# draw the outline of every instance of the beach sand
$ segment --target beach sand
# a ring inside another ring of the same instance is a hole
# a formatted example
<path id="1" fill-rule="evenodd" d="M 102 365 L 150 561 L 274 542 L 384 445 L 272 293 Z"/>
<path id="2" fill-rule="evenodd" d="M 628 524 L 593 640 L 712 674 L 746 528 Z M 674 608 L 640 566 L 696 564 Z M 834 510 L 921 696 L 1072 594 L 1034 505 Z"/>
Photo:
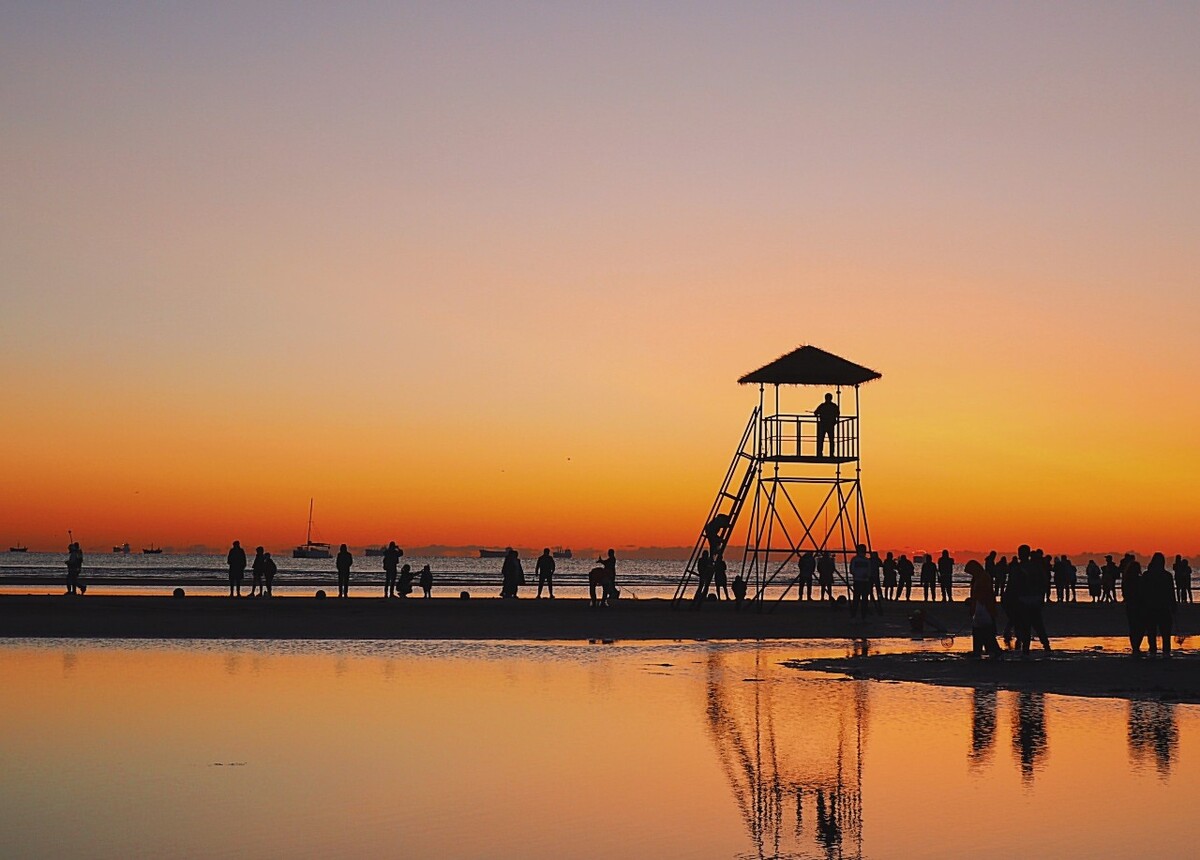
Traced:
<path id="1" fill-rule="evenodd" d="M 1083 651 L 1044 653 L 1035 648 L 1029 659 L 1020 659 L 1009 653 L 1001 660 L 971 660 L 963 654 L 911 653 L 793 661 L 784 664 L 796 669 L 834 673 L 855 679 L 919 682 L 947 686 L 999 689 L 1092 697 L 1102 697 L 1200 704 L 1200 656 L 1179 654 L 1169 660 L 1144 658 L 1135 660 L 1132 655 Z"/>
<path id="2" fill-rule="evenodd" d="M 707 604 L 702 611 L 673 607 L 668 599 L 622 599 L 611 608 L 592 609 L 585 598 L 501 600 L 497 598 L 386 599 L 379 597 L 319 600 L 294 596 L 232 599 L 221 596 L 189 596 L 183 599 L 138 595 L 65 597 L 61 595 L 8 595 L 0 595 L 0 637 L 337 639 L 664 640 L 911 637 L 908 615 L 923 604 L 916 602 L 888 606 L 884 614 L 856 620 L 826 604 L 791 601 L 768 605 L 768 611 L 760 612 L 748 607 L 736 613 L 730 604 Z M 1044 611 L 1050 636 L 1120 636 L 1125 634 L 1125 617 L 1121 605 L 1051 604 Z M 953 631 L 960 631 L 956 651 L 971 647 L 964 607 L 938 603 L 923 608 Z M 1176 633 L 1186 636 L 1200 615 L 1191 605 L 1180 608 Z"/>

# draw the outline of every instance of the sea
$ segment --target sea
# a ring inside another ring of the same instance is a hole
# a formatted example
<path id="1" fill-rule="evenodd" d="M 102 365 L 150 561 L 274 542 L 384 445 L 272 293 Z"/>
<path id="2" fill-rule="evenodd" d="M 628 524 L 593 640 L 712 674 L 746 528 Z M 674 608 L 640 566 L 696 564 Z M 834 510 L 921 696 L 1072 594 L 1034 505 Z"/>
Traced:
<path id="1" fill-rule="evenodd" d="M 796 658 L 846 656 L 857 646 L 850 642 L 408 642 L 0 640 L 0 763 L 0 856 L 27 858 L 432 858 L 506 860 L 553 858 L 729 858 L 733 860 L 1187 856 L 1200 831 L 1190 800 L 1200 794 L 1200 707 L 1156 699 L 1140 701 L 849 679 L 787 666 Z M 1120 641 L 1056 642 L 1056 648 L 1121 649 Z M 940 647 L 889 639 L 871 644 L 877 651 Z"/>
<path id="2" fill-rule="evenodd" d="M 225 555 L 87 553 L 82 577 L 92 593 L 169 593 L 174 587 L 183 587 L 190 593 L 219 593 L 228 589 Z M 434 596 L 468 591 L 472 596 L 491 596 L 500 593 L 502 559 L 407 555 L 401 560 L 417 572 L 427 563 L 434 575 Z M 0 593 L 52 593 L 60 590 L 65 580 L 65 553 L 0 553 Z M 686 564 L 682 560 L 621 559 L 618 552 L 618 583 L 624 599 L 671 598 Z M 273 556 L 279 569 L 275 579 L 275 590 L 280 594 L 311 594 L 320 589 L 336 589 L 336 574 L 333 560 L 293 559 L 282 553 Z M 555 592 L 564 596 L 584 597 L 588 590 L 588 574 L 597 560 L 580 556 L 570 559 L 556 559 Z M 366 596 L 383 592 L 382 558 L 356 555 L 352 575 L 352 596 Z M 782 596 L 796 570 L 793 563 L 767 589 L 768 598 Z M 527 583 L 520 594 L 536 595 L 535 557 L 522 558 Z M 955 587 L 966 588 L 970 579 L 961 565 L 955 565 Z M 736 558 L 729 566 L 729 581 L 741 570 Z M 916 584 L 913 593 L 919 597 L 920 589 Z M 842 586 L 834 594 L 846 593 Z M 796 597 L 794 588 L 787 596 Z"/>

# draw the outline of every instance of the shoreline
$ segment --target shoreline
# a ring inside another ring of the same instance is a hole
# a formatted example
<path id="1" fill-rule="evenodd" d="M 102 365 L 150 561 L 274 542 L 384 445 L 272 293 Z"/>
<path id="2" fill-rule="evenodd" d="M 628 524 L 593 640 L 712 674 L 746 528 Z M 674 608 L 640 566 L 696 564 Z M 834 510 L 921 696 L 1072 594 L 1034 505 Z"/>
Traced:
<path id="1" fill-rule="evenodd" d="M 793 601 L 769 602 L 767 612 L 746 605 L 739 613 L 729 603 L 707 603 L 701 611 L 672 607 L 669 598 L 620 599 L 614 607 L 591 609 L 586 598 L 560 597 L 555 599 L 475 597 L 465 601 L 454 597 L 387 599 L 380 597 L 327 598 L 287 595 L 266 599 L 193 594 L 179 600 L 167 595 L 93 595 L 70 597 L 60 595 L 0 594 L 0 638 L 356 639 L 565 640 L 594 639 L 641 640 L 913 638 L 907 617 L 918 608 L 937 618 L 957 637 L 954 647 L 960 653 L 970 648 L 970 634 L 963 606 L 916 602 L 887 605 L 883 614 L 857 620 L 827 604 Z M 1121 604 L 1084 604 L 1047 605 L 1044 615 L 1050 637 L 1122 637 L 1128 632 Z M 1175 621 L 1177 636 L 1196 630 L 1200 612 L 1189 605 L 1181 607 Z M 927 629 L 925 639 L 937 639 L 940 635 Z"/>
<path id="2" fill-rule="evenodd" d="M 1005 652 L 1005 659 L 970 660 L 961 653 L 945 654 L 924 653 L 888 654 L 830 659 L 824 658 L 785 661 L 783 665 L 796 670 L 833 674 L 856 680 L 921 683 L 935 686 L 1014 691 L 1019 693 L 1046 694 L 1200 705 L 1200 656 L 1180 654 L 1169 660 L 1144 658 L 1136 659 L 1129 654 L 1090 652 L 1052 652 L 1045 654 L 1036 648 L 1028 660 L 1020 659 L 1010 652 Z"/>

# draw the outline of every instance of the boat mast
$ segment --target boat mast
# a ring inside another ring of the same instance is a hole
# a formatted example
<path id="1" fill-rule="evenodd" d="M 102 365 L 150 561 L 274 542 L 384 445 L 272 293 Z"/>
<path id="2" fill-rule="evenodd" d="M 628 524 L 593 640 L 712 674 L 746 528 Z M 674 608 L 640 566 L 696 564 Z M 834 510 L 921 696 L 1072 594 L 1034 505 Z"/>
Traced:
<path id="1" fill-rule="evenodd" d="M 306 539 L 306 545 L 311 544 L 311 531 L 313 519 L 313 498 L 310 497 L 310 507 Z"/>

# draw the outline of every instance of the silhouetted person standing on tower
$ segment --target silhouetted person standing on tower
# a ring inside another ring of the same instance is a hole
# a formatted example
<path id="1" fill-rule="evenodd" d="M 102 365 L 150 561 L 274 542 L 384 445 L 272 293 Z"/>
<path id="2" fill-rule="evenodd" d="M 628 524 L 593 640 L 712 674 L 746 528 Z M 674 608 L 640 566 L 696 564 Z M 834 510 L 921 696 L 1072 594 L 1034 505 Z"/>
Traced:
<path id="1" fill-rule="evenodd" d="M 554 599 L 553 584 L 553 577 L 556 567 L 556 563 L 549 548 L 544 548 L 543 553 L 538 557 L 535 567 L 538 582 L 536 598 L 541 598 L 543 586 L 547 587 L 549 598 Z"/>
<path id="2" fill-rule="evenodd" d="M 813 413 L 817 420 L 817 457 L 821 457 L 825 439 L 829 438 L 829 456 L 835 456 L 835 435 L 836 427 L 840 414 L 839 406 L 834 402 L 832 393 L 827 393 L 823 402 L 815 409 Z"/>
<path id="3" fill-rule="evenodd" d="M 348 597 L 348 593 L 350 578 L 350 573 L 353 562 L 353 558 L 348 549 L 347 545 L 343 543 L 341 545 L 335 561 L 338 577 L 338 598 Z"/>
<path id="4" fill-rule="evenodd" d="M 234 540 L 227 556 L 227 560 L 230 588 L 229 597 L 241 596 L 241 587 L 247 562 L 245 551 L 241 546 L 240 541 Z"/>

